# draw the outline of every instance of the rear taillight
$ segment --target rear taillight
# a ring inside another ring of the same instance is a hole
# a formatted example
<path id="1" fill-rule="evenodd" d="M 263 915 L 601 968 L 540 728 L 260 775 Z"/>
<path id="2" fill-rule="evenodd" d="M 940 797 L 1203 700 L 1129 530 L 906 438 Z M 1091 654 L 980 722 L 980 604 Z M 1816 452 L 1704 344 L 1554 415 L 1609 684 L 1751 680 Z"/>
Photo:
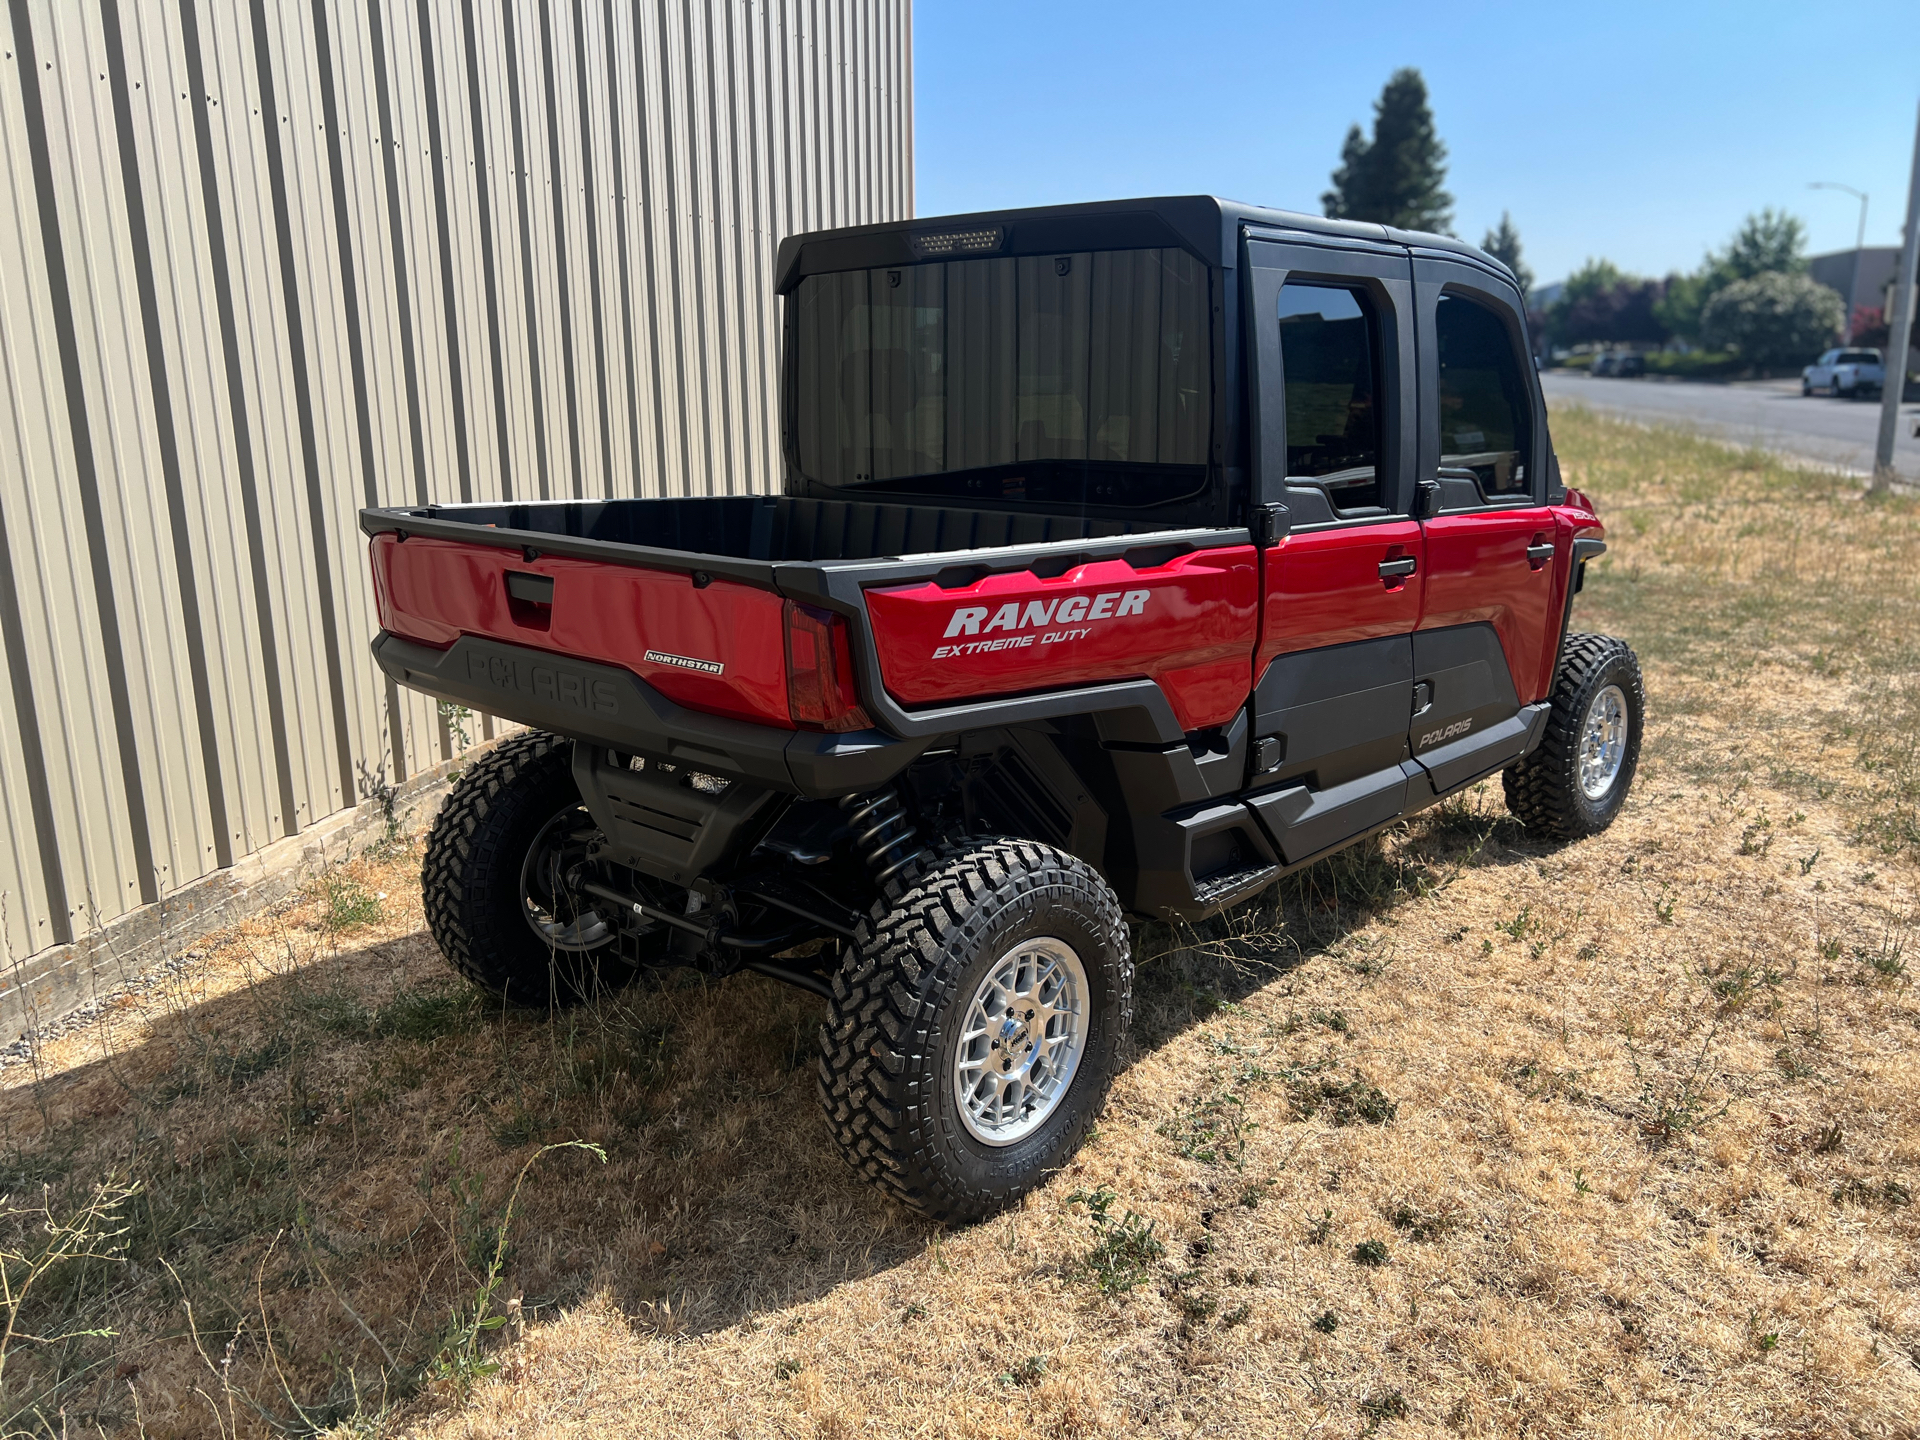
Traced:
<path id="1" fill-rule="evenodd" d="M 834 613 L 788 600 L 784 610 L 789 703 L 792 722 L 804 728 L 840 733 L 871 728 L 872 722 L 860 706 L 852 662 L 850 630 L 845 619 Z"/>

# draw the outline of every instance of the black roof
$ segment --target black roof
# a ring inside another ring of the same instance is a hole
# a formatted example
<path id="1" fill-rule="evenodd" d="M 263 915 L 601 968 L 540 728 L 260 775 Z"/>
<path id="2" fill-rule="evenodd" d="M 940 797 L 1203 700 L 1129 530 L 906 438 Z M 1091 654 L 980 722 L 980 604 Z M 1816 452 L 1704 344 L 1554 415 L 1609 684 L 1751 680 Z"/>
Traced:
<path id="1" fill-rule="evenodd" d="M 781 241 L 776 268 L 780 292 L 790 291 L 803 275 L 914 263 L 935 257 L 915 248 L 914 239 L 968 229 L 1002 228 L 1001 242 L 991 253 L 1002 255 L 1058 253 L 1067 250 L 1178 245 L 1210 265 L 1230 269 L 1236 264 L 1240 227 L 1250 225 L 1308 235 L 1386 241 L 1468 257 L 1511 279 L 1511 271 L 1480 249 L 1452 237 L 1269 208 L 1203 195 L 1143 198 L 930 217 L 793 235 Z"/>

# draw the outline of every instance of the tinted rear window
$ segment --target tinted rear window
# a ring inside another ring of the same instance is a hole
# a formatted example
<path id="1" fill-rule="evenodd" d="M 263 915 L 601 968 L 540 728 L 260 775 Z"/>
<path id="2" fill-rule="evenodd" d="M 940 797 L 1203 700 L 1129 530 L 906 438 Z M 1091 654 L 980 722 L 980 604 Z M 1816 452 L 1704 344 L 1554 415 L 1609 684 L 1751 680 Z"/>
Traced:
<path id="1" fill-rule="evenodd" d="M 805 475 L 834 486 L 901 485 L 920 491 L 980 493 L 1030 500 L 1094 498 L 1113 503 L 1151 503 L 1189 493 L 1204 482 L 1211 440 L 1212 384 L 1209 275 L 1205 266 L 1181 250 L 1145 249 L 957 261 L 809 276 L 797 288 L 790 390 L 794 443 Z"/>

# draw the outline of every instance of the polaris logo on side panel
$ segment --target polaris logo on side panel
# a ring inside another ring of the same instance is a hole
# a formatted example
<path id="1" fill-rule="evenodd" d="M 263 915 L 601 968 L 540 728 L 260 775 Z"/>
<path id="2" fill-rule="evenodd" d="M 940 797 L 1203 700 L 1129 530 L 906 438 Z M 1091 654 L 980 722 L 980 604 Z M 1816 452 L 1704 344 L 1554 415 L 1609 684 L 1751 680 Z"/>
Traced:
<path id="1" fill-rule="evenodd" d="M 1423 750 L 1431 745 L 1455 738 L 1468 732 L 1474 723 L 1471 717 L 1454 723 L 1443 728 L 1421 735 L 1416 749 Z"/>

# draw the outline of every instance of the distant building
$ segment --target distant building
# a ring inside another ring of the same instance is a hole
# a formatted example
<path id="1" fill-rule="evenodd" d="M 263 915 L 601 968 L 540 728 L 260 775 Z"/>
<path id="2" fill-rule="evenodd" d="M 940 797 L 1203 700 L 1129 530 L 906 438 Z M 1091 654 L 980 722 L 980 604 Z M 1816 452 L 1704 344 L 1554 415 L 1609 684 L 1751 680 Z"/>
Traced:
<path id="1" fill-rule="evenodd" d="M 1811 278 L 1836 291 L 1848 307 L 1849 316 L 1856 307 L 1884 306 L 1886 292 L 1893 282 L 1900 253 L 1899 247 L 1887 246 L 1845 250 L 1812 257 L 1808 264 Z M 1855 266 L 1858 259 L 1857 281 Z"/>

